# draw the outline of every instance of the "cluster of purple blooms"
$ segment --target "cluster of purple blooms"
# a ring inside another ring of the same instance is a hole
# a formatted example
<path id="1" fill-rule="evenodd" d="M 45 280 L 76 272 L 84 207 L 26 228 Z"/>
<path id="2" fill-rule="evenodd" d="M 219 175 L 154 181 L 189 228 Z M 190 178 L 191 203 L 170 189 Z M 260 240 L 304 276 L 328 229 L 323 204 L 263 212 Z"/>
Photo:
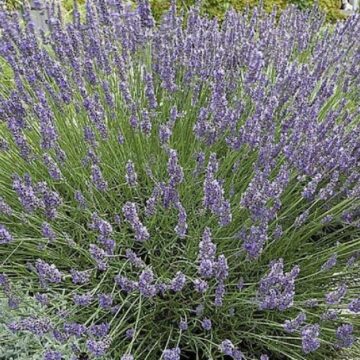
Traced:
<path id="1" fill-rule="evenodd" d="M 6 325 L 11 332 L 26 331 L 40 337 L 48 336 L 62 344 L 80 344 L 90 357 L 114 356 L 126 360 L 142 359 L 146 350 L 148 359 L 179 360 L 188 349 L 205 351 L 207 341 L 220 345 L 208 357 L 219 358 L 221 354 L 236 360 L 252 357 L 269 360 L 259 335 L 252 335 L 260 318 L 262 335 L 279 336 L 279 327 L 302 343 L 288 352 L 320 353 L 322 338 L 332 338 L 334 349 L 350 347 L 356 340 L 352 317 L 360 311 L 360 303 L 348 278 L 357 274 L 360 252 L 354 252 L 346 262 L 345 256 L 360 243 L 356 240 L 360 230 L 359 109 L 354 104 L 359 86 L 359 38 L 353 39 L 353 29 L 360 29 L 360 17 L 349 18 L 331 31 L 323 27 L 324 19 L 315 9 L 307 14 L 290 7 L 277 17 L 276 12 L 266 15 L 262 8 L 242 14 L 229 9 L 222 23 L 202 15 L 198 4 L 185 15 L 177 11 L 175 0 L 157 25 L 147 0 L 138 0 L 136 8 L 119 0 L 87 0 L 83 17 L 74 3 L 73 22 L 66 21 L 55 3 L 33 2 L 48 18 L 48 29 L 37 31 L 26 6 L 22 15 L 0 11 L 0 56 L 12 70 L 11 88 L 0 87 L 0 255 L 0 287 L 14 312 L 23 304 L 18 292 L 26 290 L 49 317 L 26 316 Z M 62 352 L 47 348 L 43 360 L 61 360 Z M 330 254 L 325 262 L 318 263 L 317 252 Z M 345 325 L 341 311 L 346 303 L 349 313 Z M 276 346 L 267 348 L 270 358 L 277 355 Z M 343 282 L 336 282 L 335 272 L 346 275 Z M 189 334 L 200 342 L 187 343 Z M 341 236 L 327 235 L 328 228 Z M 171 328 L 173 337 L 167 340 Z"/>
<path id="2" fill-rule="evenodd" d="M 270 270 L 268 274 L 260 280 L 259 293 L 258 291 L 259 303 L 259 308 L 263 310 L 266 309 L 276 309 L 283 311 L 291 307 L 293 304 L 295 293 L 295 280 L 299 274 L 300 270 L 299 266 L 294 266 L 290 272 L 284 274 L 284 266 L 283 259 L 278 259 L 280 260 L 271 262 L 270 266 Z"/>

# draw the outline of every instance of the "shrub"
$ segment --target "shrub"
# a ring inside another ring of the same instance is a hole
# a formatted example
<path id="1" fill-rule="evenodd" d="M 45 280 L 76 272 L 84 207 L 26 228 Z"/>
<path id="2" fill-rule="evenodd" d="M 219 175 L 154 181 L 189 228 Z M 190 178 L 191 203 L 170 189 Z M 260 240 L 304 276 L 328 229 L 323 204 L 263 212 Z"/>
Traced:
<path id="1" fill-rule="evenodd" d="M 239 14 L 229 9 L 221 26 L 201 14 L 196 6 L 183 18 L 173 5 L 156 27 L 147 2 L 143 0 L 134 10 L 114 2 L 100 0 L 89 2 L 84 23 L 75 9 L 72 24 L 65 24 L 56 7 L 48 6 L 50 33 L 38 35 L 26 11 L 22 20 L 5 13 L 0 14 L 2 68 L 14 81 L 1 86 L 0 161 L 0 286 L 13 313 L 7 329 L 15 333 L 27 332 L 41 339 L 51 339 L 66 351 L 116 359 L 178 359 L 182 358 L 285 359 L 327 359 L 354 342 L 360 321 L 353 315 L 359 311 L 358 291 L 360 230 L 359 225 L 359 108 L 358 39 L 352 35 L 360 26 L 357 16 L 330 28 L 323 28 L 324 18 L 315 10 L 303 13 L 290 6 L 278 17 L 256 8 L 253 13 Z M 43 359 L 61 359 L 60 348 L 46 345 Z"/>

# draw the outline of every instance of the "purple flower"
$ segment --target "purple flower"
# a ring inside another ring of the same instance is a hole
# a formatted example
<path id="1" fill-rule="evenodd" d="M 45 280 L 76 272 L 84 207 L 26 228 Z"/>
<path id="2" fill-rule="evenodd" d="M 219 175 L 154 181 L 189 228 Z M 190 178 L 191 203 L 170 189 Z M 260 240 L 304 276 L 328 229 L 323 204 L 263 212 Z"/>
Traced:
<path id="1" fill-rule="evenodd" d="M 360 298 L 356 298 L 358 299 L 354 299 L 349 303 L 348 308 L 351 312 L 358 313 L 360 312 Z"/>
<path id="2" fill-rule="evenodd" d="M 99 191 L 106 191 L 108 187 L 108 185 L 107 181 L 104 180 L 101 170 L 98 165 L 92 165 L 91 170 L 91 178 L 92 182 Z"/>
<path id="3" fill-rule="evenodd" d="M 179 347 L 177 347 L 173 348 L 164 350 L 162 356 L 163 356 L 163 360 L 180 360 L 180 355 L 181 351 Z"/>
<path id="4" fill-rule="evenodd" d="M 300 228 L 307 220 L 309 216 L 309 210 L 306 210 L 295 219 L 294 224 L 295 228 Z"/>
<path id="5" fill-rule="evenodd" d="M 87 294 L 74 294 L 73 296 L 73 300 L 74 304 L 79 306 L 83 306 L 85 307 L 90 305 L 93 299 L 92 295 L 89 293 L 85 293 Z"/>
<path id="6" fill-rule="evenodd" d="M 229 356 L 233 359 L 236 360 L 242 360 L 244 357 L 243 353 L 234 346 L 232 342 L 228 339 L 225 339 L 220 345 L 220 350 L 224 355 Z"/>
<path id="7" fill-rule="evenodd" d="M 208 287 L 209 286 L 207 281 L 200 279 L 196 279 L 193 281 L 195 290 L 200 293 L 205 293 L 207 291 Z"/>
<path id="8" fill-rule="evenodd" d="M 240 233 L 244 241 L 243 243 L 243 247 L 246 252 L 251 259 L 256 259 L 261 253 L 264 245 L 267 240 L 268 236 L 267 234 L 268 230 L 267 224 L 262 224 L 258 225 L 252 225 L 248 232 Z"/>
<path id="9" fill-rule="evenodd" d="M 321 266 L 321 270 L 326 271 L 324 270 L 328 270 L 332 268 L 336 265 L 337 261 L 337 254 L 335 253 Z"/>
<path id="10" fill-rule="evenodd" d="M 211 235 L 211 231 L 209 228 L 205 228 L 202 238 L 199 244 L 199 259 L 200 263 L 199 270 L 199 274 L 203 277 L 208 278 L 212 276 L 214 271 L 215 263 L 216 245 L 212 242 Z"/>
<path id="11" fill-rule="evenodd" d="M 298 314 L 295 319 L 290 320 L 286 320 L 284 324 L 283 325 L 285 331 L 291 333 L 292 333 L 298 330 L 302 324 L 306 321 L 306 314 L 302 312 Z"/>
<path id="12" fill-rule="evenodd" d="M 168 173 L 170 177 L 170 185 L 173 186 L 177 185 L 183 182 L 184 178 L 184 175 L 182 167 L 179 164 L 178 156 L 176 150 L 170 149 L 169 152 L 169 158 L 167 166 Z"/>
<path id="13" fill-rule="evenodd" d="M 131 160 L 128 160 L 127 164 L 126 165 L 126 174 L 125 176 L 127 184 L 131 187 L 135 187 L 137 184 L 137 175 L 135 171 L 134 164 Z"/>
<path id="14" fill-rule="evenodd" d="M 45 221 L 42 225 L 41 229 L 42 231 L 42 235 L 46 238 L 51 241 L 54 241 L 56 239 L 56 235 L 50 224 L 46 222 Z"/>
<path id="15" fill-rule="evenodd" d="M 121 145 L 123 145 L 125 143 L 125 139 L 122 133 L 120 132 L 119 131 L 117 138 L 118 143 Z"/>
<path id="16" fill-rule="evenodd" d="M 105 237 L 109 236 L 112 232 L 113 231 L 112 227 L 110 223 L 100 218 L 97 213 L 93 213 L 92 216 L 92 222 L 88 225 L 90 229 L 97 231 L 100 235 L 100 236 Z"/>
<path id="17" fill-rule="evenodd" d="M 350 324 L 344 324 L 340 326 L 339 326 L 336 331 L 336 337 L 338 341 L 337 340 L 336 346 L 339 348 L 348 348 L 352 346 L 356 338 L 352 335 L 353 331 L 353 326 Z"/>
<path id="18" fill-rule="evenodd" d="M 58 181 L 62 180 L 62 178 L 63 178 L 60 170 L 58 166 L 49 154 L 44 154 L 43 158 L 45 166 L 47 167 L 50 177 L 55 180 Z"/>
<path id="19" fill-rule="evenodd" d="M 107 294 L 101 293 L 103 294 L 98 294 L 98 298 L 99 306 L 104 309 L 110 309 L 113 303 L 113 299 L 111 294 Z"/>
<path id="20" fill-rule="evenodd" d="M 85 325 L 74 322 L 72 323 L 66 323 L 63 325 L 64 333 L 68 335 L 69 336 L 74 336 L 79 338 L 86 333 L 86 329 L 87 330 Z"/>
<path id="21" fill-rule="evenodd" d="M 284 267 L 282 258 L 277 261 L 272 261 L 270 264 L 270 272 L 260 280 L 260 284 L 258 294 L 260 302 L 260 310 L 269 309 L 276 309 L 283 311 L 292 306 L 295 293 L 295 280 L 298 275 L 300 270 L 298 266 L 294 266 L 292 270 L 288 273 L 283 272 Z"/>
<path id="22" fill-rule="evenodd" d="M 2 214 L 6 215 L 11 216 L 13 212 L 12 208 L 8 205 L 2 197 L 0 197 L 0 214 Z"/>
<path id="23" fill-rule="evenodd" d="M 20 298 L 16 297 L 18 296 L 11 295 L 9 296 L 8 297 L 8 305 L 10 309 L 18 309 L 21 302 Z"/>
<path id="24" fill-rule="evenodd" d="M 53 220 L 57 217 L 58 209 L 62 202 L 60 195 L 56 192 L 49 189 L 49 188 L 45 182 L 41 182 L 36 185 L 36 191 L 38 195 L 41 202 L 41 207 L 43 207 L 45 212 L 46 217 L 51 220 Z"/>
<path id="25" fill-rule="evenodd" d="M 90 326 L 87 331 L 89 335 L 100 338 L 105 337 L 108 333 L 110 329 L 110 325 L 107 323 L 102 323 L 100 324 L 95 324 Z"/>
<path id="26" fill-rule="evenodd" d="M 139 0 L 138 6 L 137 10 L 140 17 L 141 23 L 142 26 L 146 28 L 151 28 L 155 26 L 155 22 L 153 17 L 152 16 L 150 4 L 148 0 Z M 176 360 L 174 359 L 163 359 L 166 360 Z"/>
<path id="27" fill-rule="evenodd" d="M 182 331 L 186 331 L 188 328 L 188 322 L 185 320 L 180 320 L 179 325 L 179 329 Z"/>
<path id="28" fill-rule="evenodd" d="M 162 145 L 169 142 L 170 139 L 172 135 L 172 126 L 168 124 L 161 124 L 159 127 L 159 138 L 160 142 Z"/>
<path id="29" fill-rule="evenodd" d="M 215 299 L 214 304 L 219 307 L 222 306 L 223 302 L 224 294 L 225 296 L 225 286 L 223 282 L 223 280 L 220 280 L 216 287 L 215 294 Z"/>
<path id="30" fill-rule="evenodd" d="M 156 287 L 153 283 L 154 279 L 154 275 L 151 269 L 146 269 L 141 272 L 141 273 L 139 277 L 138 286 L 140 293 L 146 297 L 151 297 L 155 296 L 157 292 L 157 288 Z"/>
<path id="31" fill-rule="evenodd" d="M 214 178 L 218 165 L 216 161 L 215 154 L 212 154 L 207 167 L 206 175 L 203 188 L 204 190 L 204 194 L 203 203 L 204 207 L 210 210 L 212 214 L 216 215 L 218 217 L 220 226 L 226 226 L 231 222 L 232 218 L 231 210 L 229 201 L 225 199 L 224 194 L 224 190 L 220 182 Z"/>
<path id="32" fill-rule="evenodd" d="M 151 73 L 147 72 L 145 72 L 144 75 L 144 79 L 146 87 L 145 88 L 145 94 L 148 100 L 149 104 L 149 108 L 153 110 L 158 106 L 154 90 L 153 78 Z"/>
<path id="33" fill-rule="evenodd" d="M 141 222 L 138 216 L 135 203 L 130 202 L 126 202 L 122 209 L 124 214 L 124 216 L 127 221 L 135 232 L 135 240 L 140 242 L 144 242 L 150 238 L 150 236 L 147 229 Z"/>
<path id="34" fill-rule="evenodd" d="M 119 275 L 118 274 L 115 278 L 115 282 L 121 289 L 122 290 L 127 293 L 130 293 L 134 291 L 138 288 L 138 283 L 127 278 L 123 276 Z"/>
<path id="35" fill-rule="evenodd" d="M 318 338 L 320 332 L 320 328 L 318 324 L 314 324 L 316 325 L 307 325 L 301 330 L 302 344 L 302 349 L 305 354 L 316 351 L 320 346 L 320 342 Z"/>
<path id="36" fill-rule="evenodd" d="M 134 357 L 133 356 L 129 354 L 126 354 L 122 356 L 121 359 L 122 360 L 134 360 Z"/>
<path id="37" fill-rule="evenodd" d="M 316 299 L 307 299 L 304 304 L 305 307 L 310 308 L 314 308 L 318 306 L 318 300 Z"/>
<path id="38" fill-rule="evenodd" d="M 57 351 L 47 350 L 44 354 L 43 360 L 60 360 L 62 359 L 62 355 L 61 353 Z"/>
<path id="39" fill-rule="evenodd" d="M 134 328 L 131 328 L 127 329 L 125 333 L 125 337 L 130 340 L 134 338 L 136 332 Z"/>
<path id="40" fill-rule="evenodd" d="M 13 239 L 12 235 L 10 233 L 5 226 L 0 224 L 0 245 L 2 244 L 6 244 L 10 243 Z"/>
<path id="41" fill-rule="evenodd" d="M 228 356 L 232 356 L 233 351 L 235 347 L 234 346 L 232 342 L 229 340 L 227 339 L 223 341 L 220 346 L 220 349 L 223 354 Z"/>
<path id="42" fill-rule="evenodd" d="M 172 291 L 177 292 L 181 291 L 183 288 L 186 282 L 186 279 L 184 274 L 180 271 L 179 272 L 178 271 L 173 279 L 172 279 L 169 287 Z"/>
<path id="43" fill-rule="evenodd" d="M 185 238 L 188 226 L 187 221 L 186 223 L 187 218 L 187 214 L 185 208 L 180 204 L 182 203 L 179 203 L 175 206 L 177 206 L 179 213 L 178 218 L 178 222 L 175 228 L 175 231 L 180 238 L 183 239 Z"/>
<path id="44" fill-rule="evenodd" d="M 145 213 L 146 216 L 149 217 L 154 215 L 155 214 L 156 206 L 160 196 L 161 192 L 160 188 L 157 186 L 155 186 L 152 193 L 151 197 L 148 198 L 146 202 Z"/>
<path id="45" fill-rule="evenodd" d="M 91 257 L 94 259 L 97 264 L 97 268 L 101 271 L 105 271 L 107 269 L 106 254 L 104 250 L 98 247 L 94 244 L 90 244 L 89 252 Z"/>
<path id="46" fill-rule="evenodd" d="M 204 319 L 203 319 L 201 324 L 203 329 L 209 331 L 212 329 L 212 323 L 210 319 L 206 318 Z"/>
<path id="47" fill-rule="evenodd" d="M 337 320 L 338 316 L 338 312 L 330 309 L 330 310 L 325 311 L 322 315 L 321 313 L 321 317 L 320 317 L 322 321 L 332 321 Z"/>
<path id="48" fill-rule="evenodd" d="M 141 258 L 137 256 L 135 252 L 130 249 L 127 249 L 126 252 L 126 257 L 132 265 L 136 268 L 141 268 L 145 267 L 145 264 Z"/>
<path id="49" fill-rule="evenodd" d="M 62 279 L 62 275 L 60 271 L 58 270 L 54 264 L 49 265 L 49 264 L 44 261 L 40 259 L 38 259 L 35 264 L 35 268 L 38 274 L 40 280 L 44 285 L 48 282 L 55 283 L 60 283 Z"/>
<path id="50" fill-rule="evenodd" d="M 84 196 L 80 190 L 76 190 L 74 196 L 75 199 L 79 205 L 80 208 L 82 209 L 86 209 L 87 206 L 85 197 Z"/>
<path id="51" fill-rule="evenodd" d="M 218 258 L 218 259 L 215 264 L 215 276 L 217 280 L 221 281 L 225 280 L 228 276 L 228 265 L 226 257 L 224 255 L 220 255 Z"/>
<path id="52" fill-rule="evenodd" d="M 35 294 L 35 298 L 40 304 L 44 305 L 48 305 L 49 301 L 48 295 L 47 294 L 43 294 L 37 293 Z"/>
<path id="53" fill-rule="evenodd" d="M 151 135 L 152 125 L 149 114 L 147 111 L 148 110 L 143 110 L 142 113 L 142 120 L 140 124 L 141 131 L 142 131 L 144 135 L 148 137 Z"/>
<path id="54" fill-rule="evenodd" d="M 19 331 L 28 331 L 36 335 L 41 337 L 52 330 L 52 325 L 49 319 L 47 318 L 39 318 L 30 316 L 30 317 L 22 319 L 16 322 L 10 323 L 8 326 L 10 330 L 14 332 Z"/>
<path id="55" fill-rule="evenodd" d="M 333 291 L 328 293 L 325 295 L 326 303 L 332 305 L 340 303 L 340 302 L 346 294 L 347 290 L 347 286 L 345 284 L 341 284 L 338 288 Z"/>
<path id="56" fill-rule="evenodd" d="M 13 188 L 16 192 L 19 200 L 24 209 L 29 213 L 33 212 L 41 206 L 41 201 L 37 196 L 30 177 L 28 174 L 25 174 L 24 179 L 21 179 L 18 175 L 14 175 L 13 180 Z"/>
<path id="57" fill-rule="evenodd" d="M 72 278 L 72 282 L 75 284 L 84 284 L 90 281 L 91 271 L 78 271 L 74 269 L 71 269 L 70 271 Z"/>
<path id="58" fill-rule="evenodd" d="M 89 339 L 86 343 L 87 348 L 91 354 L 92 353 L 95 357 L 100 357 L 105 355 L 111 344 L 109 340 L 108 339 L 104 339 L 100 340 Z"/>

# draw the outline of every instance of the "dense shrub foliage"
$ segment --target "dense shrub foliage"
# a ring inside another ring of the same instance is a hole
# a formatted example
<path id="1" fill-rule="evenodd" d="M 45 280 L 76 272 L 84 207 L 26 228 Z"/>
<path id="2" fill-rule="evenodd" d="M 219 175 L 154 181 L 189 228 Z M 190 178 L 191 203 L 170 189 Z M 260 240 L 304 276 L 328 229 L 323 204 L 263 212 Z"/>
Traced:
<path id="1" fill-rule="evenodd" d="M 284 9 L 287 5 L 292 4 L 296 5 L 299 9 L 306 9 L 318 4 L 321 10 L 325 12 L 328 20 L 332 21 L 344 18 L 344 14 L 340 11 L 341 5 L 341 0 L 262 0 L 261 2 L 266 11 L 271 12 L 273 8 Z M 215 16 L 221 20 L 229 7 L 234 7 L 237 11 L 242 11 L 247 7 L 253 7 L 259 5 L 260 1 L 258 0 L 201 0 L 201 4 L 202 10 L 211 16 Z M 171 0 L 150 0 L 150 3 L 155 19 L 159 19 L 164 12 L 169 9 Z M 177 6 L 183 9 L 187 10 L 196 3 L 196 0 L 177 0 Z M 21 0 L 5 0 L 8 9 L 21 8 L 25 1 Z M 73 6 L 73 0 L 59 0 L 66 11 L 72 12 Z M 82 5 L 85 4 L 86 0 L 77 0 L 77 2 L 80 6 L 80 10 L 82 10 Z M 129 0 L 133 5 L 137 1 Z"/>
<path id="2" fill-rule="evenodd" d="M 84 22 L 75 8 L 72 24 L 66 24 L 56 6 L 47 5 L 50 33 L 37 32 L 26 11 L 22 19 L 6 13 L 0 14 L 2 70 L 10 80 L 0 85 L 0 287 L 12 317 L 6 324 L 7 332 L 32 334 L 43 345 L 50 338 L 55 345 L 44 349 L 44 360 L 67 358 L 58 348 L 73 352 L 74 358 L 95 357 L 150 360 L 203 359 L 326 359 L 355 343 L 359 322 L 355 314 L 359 312 L 359 279 L 360 211 L 359 39 L 352 35 L 360 30 L 360 18 L 354 17 L 331 28 L 323 28 L 324 19 L 317 11 L 301 12 L 291 6 L 280 15 L 268 15 L 260 8 L 242 15 L 229 9 L 222 24 L 201 15 L 195 6 L 186 14 L 177 13 L 174 3 L 156 27 L 147 1 L 141 0 L 135 10 L 116 1 L 94 0 L 88 2 Z"/>

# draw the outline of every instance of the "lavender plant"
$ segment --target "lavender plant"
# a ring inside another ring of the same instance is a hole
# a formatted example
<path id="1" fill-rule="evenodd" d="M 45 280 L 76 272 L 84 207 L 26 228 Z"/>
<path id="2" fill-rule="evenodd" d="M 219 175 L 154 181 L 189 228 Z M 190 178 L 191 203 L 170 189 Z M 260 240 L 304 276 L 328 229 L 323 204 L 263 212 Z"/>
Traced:
<path id="1" fill-rule="evenodd" d="M 280 15 L 266 15 L 261 8 L 242 14 L 229 10 L 222 24 L 203 16 L 198 5 L 185 14 L 177 12 L 175 2 L 157 25 L 146 0 L 139 0 L 136 9 L 114 0 L 88 0 L 84 20 L 74 6 L 72 23 L 67 23 L 54 3 L 44 5 L 49 19 L 49 32 L 37 34 L 27 8 L 22 16 L 0 12 L 2 72 L 11 73 L 12 83 L 0 84 L 0 289 L 14 320 L 4 322 L 8 332 L 32 334 L 38 343 L 47 338 L 59 346 L 43 348 L 43 359 L 69 358 L 61 348 L 71 349 L 74 357 L 153 360 L 204 359 L 328 359 L 354 344 L 359 330 L 359 298 L 360 194 L 359 55 L 360 41 L 352 35 L 360 30 L 360 18 L 355 16 L 332 27 L 323 28 L 324 18 L 316 9 L 303 13 L 291 6 Z"/>

